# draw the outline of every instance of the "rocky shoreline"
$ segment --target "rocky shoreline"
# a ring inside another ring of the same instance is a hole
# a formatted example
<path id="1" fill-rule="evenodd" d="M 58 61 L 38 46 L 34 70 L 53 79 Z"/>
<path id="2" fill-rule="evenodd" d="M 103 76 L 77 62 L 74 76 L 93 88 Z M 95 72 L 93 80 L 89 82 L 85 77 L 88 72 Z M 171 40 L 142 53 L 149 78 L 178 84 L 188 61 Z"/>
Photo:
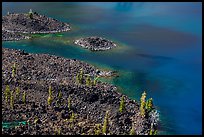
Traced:
<path id="1" fill-rule="evenodd" d="M 81 38 L 77 40 L 74 41 L 75 44 L 87 49 L 91 50 L 92 51 L 103 51 L 111 49 L 116 47 L 116 44 L 111 41 L 101 37 L 93 36 L 91 37 Z"/>
<path id="2" fill-rule="evenodd" d="M 32 12 L 32 17 L 28 16 L 30 15 L 26 13 L 9 13 L 6 15 L 2 17 L 2 30 L 4 33 L 2 32 L 2 40 L 17 40 L 26 39 L 30 38 L 26 36 L 23 36 L 23 34 L 27 34 L 46 33 L 56 33 L 63 32 L 71 30 L 71 28 L 69 25 L 69 24 L 61 22 L 55 19 L 44 16 L 46 15 L 41 15 L 36 12 L 34 12 L 33 14 Z M 21 38 L 17 38 L 20 37 L 15 35 L 9 36 L 11 35 L 5 35 L 5 33 L 9 33 L 11 34 L 15 33 L 19 33 L 20 36 L 21 34 Z M 4 38 L 3 35 L 3 33 L 4 34 Z"/>
<path id="3" fill-rule="evenodd" d="M 96 78 L 101 70 L 84 62 L 73 59 L 67 59 L 60 57 L 43 54 L 30 54 L 23 51 L 4 48 L 2 50 L 2 122 L 22 121 L 26 121 L 26 124 L 11 128 L 2 128 L 2 135 L 8 134 L 13 135 L 17 134 L 38 135 L 51 135 L 55 134 L 70 135 L 92 135 L 101 134 L 113 135 L 130 134 L 133 130 L 136 135 L 147 135 L 157 130 L 158 121 L 157 120 L 155 109 L 145 117 L 140 114 L 139 103 L 118 92 L 116 86 L 101 82 L 98 79 L 94 84 L 89 82 L 87 77 L 92 76 Z M 123 111 L 119 113 L 121 98 L 123 98 L 125 105 Z M 51 104 L 48 104 L 48 99 L 50 96 L 50 90 L 53 98 Z M 8 88 L 9 87 L 10 99 L 7 98 Z M 106 129 L 104 134 L 104 121 L 106 121 Z M 79 74 L 83 77 L 79 83 Z M 26 94 L 25 100 L 21 97 Z M 19 92 L 16 91 L 18 87 Z"/>
<path id="4" fill-rule="evenodd" d="M 10 32 L 3 30 L 2 31 L 2 41 L 17 41 L 25 39 L 29 39 L 30 37 L 29 36 L 25 36 L 18 33 Z"/>

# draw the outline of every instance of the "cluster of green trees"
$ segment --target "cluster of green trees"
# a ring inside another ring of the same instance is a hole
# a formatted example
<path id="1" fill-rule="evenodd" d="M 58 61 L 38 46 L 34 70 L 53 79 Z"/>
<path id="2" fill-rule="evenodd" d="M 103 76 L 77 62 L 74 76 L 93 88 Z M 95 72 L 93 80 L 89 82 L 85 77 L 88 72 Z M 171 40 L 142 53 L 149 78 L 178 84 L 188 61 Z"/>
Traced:
<path id="1" fill-rule="evenodd" d="M 144 91 L 140 99 L 140 113 L 143 117 L 153 110 L 153 106 L 153 100 L 154 99 L 150 98 L 146 101 L 146 92 Z M 96 85 L 97 79 L 99 78 L 98 76 L 92 80 L 90 76 L 90 75 L 84 75 L 83 71 L 81 68 L 80 73 L 77 74 L 76 78 L 76 82 L 79 84 L 83 84 L 83 78 L 86 76 L 86 85 L 89 86 Z M 106 111 L 105 118 L 104 116 L 104 121 L 102 126 L 102 130 L 100 129 L 100 125 L 97 125 L 95 132 L 96 135 L 98 135 L 101 133 L 106 135 L 108 132 L 108 128 L 109 122 L 108 117 L 109 119 L 109 111 Z M 14 98 L 13 91 L 10 91 L 10 89 L 9 85 L 6 85 L 5 94 L 5 96 L 6 104 L 10 98 L 10 105 L 13 110 L 14 106 Z M 125 101 L 124 94 L 121 98 L 120 102 L 119 111 L 121 113 L 123 113 L 125 109 Z M 52 89 L 52 88 L 50 85 L 48 91 L 49 93 L 47 101 L 49 106 L 50 106 L 53 100 Z M 18 86 L 15 91 L 16 99 L 19 100 L 20 96 L 20 90 Z M 12 77 L 15 77 L 16 73 L 16 64 L 14 63 L 12 67 Z M 149 135 L 153 135 L 157 134 L 157 130 L 153 131 L 153 128 L 152 125 L 149 134 Z M 23 93 L 22 100 L 25 105 L 26 103 L 26 92 L 24 91 Z M 68 109 L 71 110 L 71 98 L 69 94 L 68 101 Z M 133 124 L 129 134 L 131 135 L 135 135 L 135 132 Z M 70 118 L 70 122 L 73 122 L 75 118 L 75 115 L 73 111 Z M 58 103 L 62 98 L 62 93 L 63 92 L 59 91 L 58 96 Z M 30 11 L 29 13 L 31 14 Z"/>
<path id="2" fill-rule="evenodd" d="M 153 100 L 154 99 L 150 98 L 146 101 L 146 92 L 144 91 L 140 99 L 140 112 L 142 116 L 144 116 L 150 112 L 152 111 L 153 107 Z"/>
<path id="3" fill-rule="evenodd" d="M 142 94 L 141 98 L 140 99 L 140 112 L 141 116 L 145 117 L 145 115 L 146 115 L 153 110 L 153 100 L 154 99 L 150 98 L 146 101 L 146 93 L 145 90 Z M 125 108 L 125 105 L 124 94 L 121 98 L 120 102 L 119 111 L 120 113 L 124 112 Z M 155 135 L 157 134 L 157 130 L 153 131 L 153 127 L 151 127 L 149 134 L 150 135 Z M 135 135 L 135 131 L 133 125 L 132 126 L 132 127 L 130 131 L 130 135 Z"/>
<path id="4" fill-rule="evenodd" d="M 95 86 L 99 77 L 99 76 L 92 78 L 91 79 L 90 75 L 86 74 L 84 74 L 83 69 L 82 70 L 81 68 L 79 73 L 77 73 L 76 78 L 76 83 L 79 84 L 83 84 L 83 79 L 85 79 L 85 84 L 88 86 Z"/>
<path id="5" fill-rule="evenodd" d="M 146 101 L 146 92 L 144 91 L 140 99 L 140 112 L 141 116 L 145 117 L 147 115 L 153 110 L 153 100 L 154 99 L 150 98 Z M 157 134 L 157 130 L 154 130 L 153 132 L 153 127 L 152 124 L 150 130 L 149 135 L 156 135 Z"/>
<path id="6" fill-rule="evenodd" d="M 53 87 L 49 86 L 48 93 L 48 97 L 47 102 L 49 107 L 53 101 L 53 97 L 54 98 L 52 94 L 54 94 L 52 92 L 52 88 Z M 59 104 L 59 102 L 63 101 L 61 100 L 62 98 L 62 93 L 63 92 L 59 91 L 57 99 L 57 103 L 58 103 L 57 105 L 63 105 L 61 103 Z M 69 110 L 71 110 L 71 97 L 69 94 L 67 101 L 68 99 L 68 104 L 67 105 Z"/>
<path id="7" fill-rule="evenodd" d="M 146 101 L 146 92 L 144 91 L 141 97 L 140 102 L 141 100 L 140 107 L 140 112 L 142 116 L 146 116 L 144 115 L 149 112 L 153 109 L 153 99 L 151 98 Z M 101 133 L 105 135 L 108 133 L 109 117 L 109 111 L 106 111 L 106 112 L 103 123 L 102 127 L 102 131 L 99 124 L 97 127 L 95 131 L 95 134 L 98 135 Z M 9 85 L 6 85 L 5 94 L 6 101 L 7 103 L 10 96 L 10 105 L 13 110 L 14 107 L 14 96 L 12 91 L 10 91 L 10 89 Z M 120 113 L 124 112 L 125 108 L 125 103 L 124 94 L 121 98 L 120 102 L 119 111 Z M 52 101 L 52 89 L 50 85 L 48 90 L 49 94 L 48 99 L 48 105 L 50 105 Z M 20 95 L 20 90 L 18 86 L 15 91 L 16 96 L 17 100 L 19 99 Z M 157 134 L 157 130 L 153 130 L 153 129 L 152 125 L 149 134 L 149 135 L 153 135 Z M 70 111 L 71 109 L 71 98 L 69 94 L 68 101 L 68 107 Z M 71 121 L 69 122 L 73 122 L 75 118 L 75 115 L 73 111 L 69 120 Z M 24 90 L 22 100 L 24 103 L 25 105 L 26 101 L 26 93 Z M 129 134 L 132 135 L 136 135 L 135 130 L 133 126 L 132 127 Z M 58 94 L 58 99 L 59 101 L 62 97 L 62 95 L 61 90 Z"/>
<path id="8" fill-rule="evenodd" d="M 6 85 L 5 92 L 4 91 L 5 99 L 5 100 L 7 104 L 10 98 L 10 106 L 12 110 L 14 107 L 14 103 L 16 97 L 16 99 L 18 102 L 20 98 L 20 91 L 19 87 L 16 87 L 16 88 L 15 92 L 10 90 L 10 89 L 9 85 Z M 24 91 L 23 94 L 22 99 L 22 101 L 25 105 L 26 101 L 26 91 Z M 15 93 L 15 99 L 14 97 L 14 92 Z"/>

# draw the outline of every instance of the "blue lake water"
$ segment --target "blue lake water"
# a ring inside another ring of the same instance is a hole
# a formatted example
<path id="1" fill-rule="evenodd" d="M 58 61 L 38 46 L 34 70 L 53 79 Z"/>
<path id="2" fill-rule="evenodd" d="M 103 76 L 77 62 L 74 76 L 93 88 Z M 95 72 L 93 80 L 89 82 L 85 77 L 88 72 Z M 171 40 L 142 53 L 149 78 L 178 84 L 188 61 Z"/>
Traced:
<path id="1" fill-rule="evenodd" d="M 3 47 L 18 49 L 22 49 L 28 52 L 35 53 L 44 53 L 83 60 L 100 67 L 118 70 L 120 77 L 107 80 L 106 81 L 116 85 L 120 88 L 123 93 L 134 99 L 139 100 L 141 93 L 145 90 L 147 93 L 147 98 L 152 97 L 157 108 L 160 111 L 161 121 L 159 129 L 159 134 L 202 134 L 202 49 L 202 3 L 184 2 L 180 3 L 164 2 L 157 2 L 153 3 L 149 2 L 109 2 L 97 3 L 91 2 L 43 3 L 39 2 L 15 3 L 3 2 L 2 14 L 4 15 L 8 12 L 27 12 L 31 9 L 40 13 L 57 19 L 65 22 L 69 22 L 72 28 L 70 32 L 60 33 L 63 35 L 45 35 L 42 37 L 16 42 L 3 42 Z M 119 45 L 116 49 L 104 52 L 91 52 L 74 45 L 72 42 L 73 40 L 83 36 L 92 36 L 94 35 L 101 36 L 114 41 Z"/>

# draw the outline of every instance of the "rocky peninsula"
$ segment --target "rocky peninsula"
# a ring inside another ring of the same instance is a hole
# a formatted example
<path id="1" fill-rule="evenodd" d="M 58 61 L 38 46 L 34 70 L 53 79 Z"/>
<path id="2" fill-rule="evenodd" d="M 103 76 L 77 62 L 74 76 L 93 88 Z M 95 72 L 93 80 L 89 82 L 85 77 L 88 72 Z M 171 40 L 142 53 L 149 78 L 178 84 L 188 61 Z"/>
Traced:
<path id="1" fill-rule="evenodd" d="M 101 37 L 93 36 L 91 37 L 81 38 L 77 40 L 74 41 L 75 44 L 80 46 L 84 48 L 86 48 L 92 51 L 102 51 L 111 49 L 117 46 L 116 45 L 116 44 L 111 41 Z"/>
<path id="2" fill-rule="evenodd" d="M 16 41 L 25 39 L 29 39 L 31 37 L 23 35 L 18 33 L 10 32 L 3 30 L 2 31 L 2 41 Z"/>
<path id="3" fill-rule="evenodd" d="M 145 115 L 141 114 L 139 103 L 118 92 L 116 86 L 101 82 L 98 78 L 100 69 L 84 62 L 73 59 L 66 59 L 61 57 L 44 54 L 32 54 L 19 50 L 3 48 L 2 51 L 2 125 L 6 128 L 2 128 L 2 134 L 17 135 L 15 134 L 26 135 L 98 135 L 116 135 L 127 134 L 146 135 L 156 133 L 158 122 L 157 112 L 153 106 L 150 111 L 145 111 Z M 17 126 L 12 126 L 8 127 L 14 121 L 21 123 Z"/>
<path id="4" fill-rule="evenodd" d="M 2 30 L 4 33 L 2 32 L 2 40 L 20 40 L 24 38 L 30 38 L 22 35 L 24 34 L 28 34 L 43 33 L 56 33 L 61 32 L 68 31 L 72 28 L 68 24 L 49 17 L 44 16 L 46 15 L 41 15 L 36 12 L 33 13 L 32 10 L 28 13 L 9 13 L 6 15 L 2 17 Z M 18 33 L 18 35 L 7 35 L 9 33 Z"/>

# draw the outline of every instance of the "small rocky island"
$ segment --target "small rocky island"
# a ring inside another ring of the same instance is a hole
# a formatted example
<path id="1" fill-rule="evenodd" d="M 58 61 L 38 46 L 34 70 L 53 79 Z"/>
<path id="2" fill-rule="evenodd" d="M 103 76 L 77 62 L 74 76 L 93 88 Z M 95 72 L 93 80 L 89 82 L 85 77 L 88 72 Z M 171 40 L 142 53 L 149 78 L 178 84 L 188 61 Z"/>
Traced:
<path id="1" fill-rule="evenodd" d="M 74 41 L 75 44 L 80 46 L 84 48 L 86 48 L 92 51 L 102 51 L 111 49 L 116 47 L 116 44 L 111 41 L 104 38 L 99 37 L 95 36 L 93 36 L 91 37 L 81 38 L 77 40 Z"/>
<path id="2" fill-rule="evenodd" d="M 44 16 L 46 15 L 41 15 L 36 12 L 33 13 L 31 9 L 30 12 L 26 13 L 9 13 L 6 15 L 2 17 L 2 40 L 18 40 L 30 38 L 22 35 L 24 34 L 28 34 L 43 33 L 56 33 L 61 32 L 68 31 L 71 29 L 69 25 L 69 24 L 61 22 L 55 19 L 48 17 Z M 13 33 L 18 33 L 17 35 L 13 35 Z"/>
<path id="3" fill-rule="evenodd" d="M 146 93 L 144 92 L 141 98 L 141 103 L 135 101 L 120 93 L 115 86 L 100 81 L 100 76 L 101 70 L 87 63 L 74 59 L 66 59 L 61 57 L 48 55 L 49 54 L 33 54 L 27 53 L 21 50 L 16 50 L 4 48 L 2 50 L 2 134 L 17 135 L 87 135 L 151 135 L 156 134 L 158 123 L 158 114 L 153 105 L 152 99 L 146 100 Z"/>

